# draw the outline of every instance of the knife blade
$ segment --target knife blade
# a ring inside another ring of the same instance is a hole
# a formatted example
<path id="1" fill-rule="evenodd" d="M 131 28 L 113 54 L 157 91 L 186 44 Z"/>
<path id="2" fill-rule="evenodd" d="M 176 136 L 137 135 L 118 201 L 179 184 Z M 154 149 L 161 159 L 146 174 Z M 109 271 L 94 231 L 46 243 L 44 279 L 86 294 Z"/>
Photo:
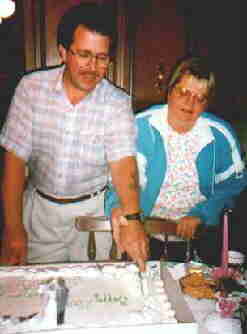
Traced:
<path id="1" fill-rule="evenodd" d="M 148 277 L 147 272 L 140 272 L 139 270 L 139 275 L 141 287 L 142 295 L 145 297 L 149 295 L 148 282 Z"/>

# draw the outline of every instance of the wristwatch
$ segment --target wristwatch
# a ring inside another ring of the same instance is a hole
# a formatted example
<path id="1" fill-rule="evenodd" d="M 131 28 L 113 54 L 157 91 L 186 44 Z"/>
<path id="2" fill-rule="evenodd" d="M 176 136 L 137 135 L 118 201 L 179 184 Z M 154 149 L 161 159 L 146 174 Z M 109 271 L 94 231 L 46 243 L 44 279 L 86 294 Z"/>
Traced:
<path id="1" fill-rule="evenodd" d="M 128 220 L 138 220 L 142 222 L 144 221 L 144 217 L 142 213 L 143 212 L 135 212 L 137 213 L 129 214 L 125 215 L 124 217 Z"/>

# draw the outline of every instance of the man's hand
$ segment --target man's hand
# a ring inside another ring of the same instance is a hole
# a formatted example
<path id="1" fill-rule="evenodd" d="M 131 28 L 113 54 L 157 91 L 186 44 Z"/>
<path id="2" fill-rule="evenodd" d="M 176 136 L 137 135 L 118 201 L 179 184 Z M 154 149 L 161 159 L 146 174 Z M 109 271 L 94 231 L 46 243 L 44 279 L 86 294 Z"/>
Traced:
<path id="1" fill-rule="evenodd" d="M 5 228 L 2 238 L 1 248 L 0 263 L 0 264 L 5 265 L 25 265 L 27 262 L 27 235 L 25 230 L 24 229 L 19 229 L 15 233 L 11 233 Z"/>
<path id="2" fill-rule="evenodd" d="M 122 210 L 119 208 L 114 208 L 112 211 L 111 222 L 112 220 L 113 233 L 113 237 L 116 243 L 118 248 L 121 253 L 126 252 L 130 257 L 132 259 L 137 263 L 141 271 L 145 271 L 145 262 L 148 258 L 149 254 L 149 242 L 143 226 L 138 220 L 134 221 L 135 220 L 128 221 L 122 214 Z"/>
<path id="3" fill-rule="evenodd" d="M 187 216 L 180 219 L 177 227 L 177 234 L 178 236 L 183 238 L 184 239 L 190 240 L 194 238 L 198 225 L 202 223 L 202 222 L 199 217 Z"/>
<path id="4" fill-rule="evenodd" d="M 4 168 L 3 179 L 1 187 L 1 191 L 4 217 L 4 229 L 2 239 L 1 250 L 0 263 L 6 265 L 21 265 L 26 264 L 27 250 L 27 235 L 22 222 L 23 193 L 25 188 L 26 177 L 25 172 L 25 161 L 11 152 L 6 151 L 4 155 Z"/>
<path id="5" fill-rule="evenodd" d="M 121 246 L 123 250 L 127 252 L 131 259 L 137 263 L 141 271 L 145 271 L 145 262 L 148 258 L 149 254 L 149 242 L 143 226 L 138 220 L 133 220 L 129 221 L 127 226 L 121 224 L 120 230 L 120 234 Z"/>

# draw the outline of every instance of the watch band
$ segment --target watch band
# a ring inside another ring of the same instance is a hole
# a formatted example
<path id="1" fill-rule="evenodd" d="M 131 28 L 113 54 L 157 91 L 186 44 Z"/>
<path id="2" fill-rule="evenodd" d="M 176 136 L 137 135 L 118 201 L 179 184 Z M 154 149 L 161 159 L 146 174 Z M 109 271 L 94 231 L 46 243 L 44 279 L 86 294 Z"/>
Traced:
<path id="1" fill-rule="evenodd" d="M 141 213 L 142 212 L 135 212 L 137 213 L 129 214 L 125 215 L 124 217 L 128 220 L 136 220 L 143 221 L 143 217 Z"/>

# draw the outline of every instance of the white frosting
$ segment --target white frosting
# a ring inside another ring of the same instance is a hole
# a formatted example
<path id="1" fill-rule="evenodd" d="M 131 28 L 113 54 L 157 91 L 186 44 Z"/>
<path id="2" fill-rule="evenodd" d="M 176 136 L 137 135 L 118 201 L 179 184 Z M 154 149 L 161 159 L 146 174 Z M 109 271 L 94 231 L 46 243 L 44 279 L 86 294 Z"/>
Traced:
<path id="1" fill-rule="evenodd" d="M 144 281 L 146 291 L 144 295 L 138 268 L 135 264 L 110 264 L 78 264 L 54 267 L 50 266 L 37 266 L 21 268 L 0 268 L 0 275 L 5 278 L 6 282 L 17 278 L 24 277 L 26 282 L 22 284 L 34 284 L 34 287 L 28 289 L 24 294 L 11 300 L 15 302 L 14 309 L 19 311 L 22 309 L 21 302 L 29 303 L 29 307 L 33 313 L 37 312 L 39 306 L 40 296 L 34 291 L 38 289 L 40 282 L 63 277 L 69 291 L 69 295 L 65 315 L 65 323 L 60 327 L 64 328 L 97 327 L 105 326 L 109 327 L 114 326 L 162 323 L 177 323 L 174 312 L 165 292 L 164 287 L 164 283 L 160 278 L 160 274 L 158 264 L 154 267 L 147 269 Z M 0 295 L 0 333 L 1 331 L 1 324 L 5 328 L 17 328 L 21 332 L 31 328 L 33 330 L 42 328 L 40 322 L 35 324 L 34 321 L 35 317 L 18 324 L 16 319 L 12 318 L 12 322 L 8 319 L 1 319 L 1 316 L 6 315 L 6 309 L 1 308 L 1 299 L 9 299 L 7 293 L 3 293 L 4 297 Z M 12 316 L 20 316 L 20 314 L 9 314 Z M 51 328 L 55 327 L 50 320 Z M 28 294 L 33 298 L 28 299 Z M 36 288 L 34 282 L 38 282 Z"/>

